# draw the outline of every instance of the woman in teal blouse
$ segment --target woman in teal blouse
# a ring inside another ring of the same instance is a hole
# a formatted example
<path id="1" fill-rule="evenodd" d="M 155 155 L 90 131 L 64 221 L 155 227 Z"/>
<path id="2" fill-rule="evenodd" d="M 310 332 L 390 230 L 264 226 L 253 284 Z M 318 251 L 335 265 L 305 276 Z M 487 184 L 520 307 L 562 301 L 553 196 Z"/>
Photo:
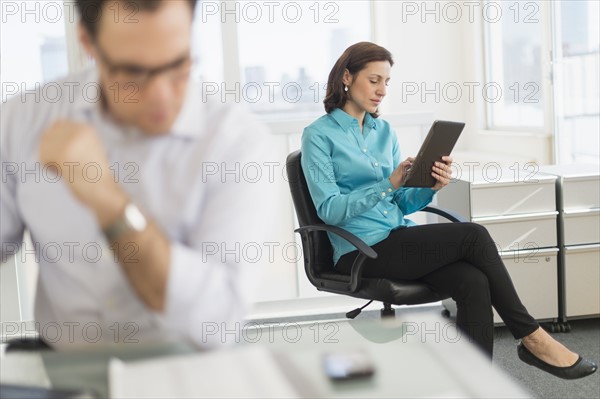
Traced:
<path id="1" fill-rule="evenodd" d="M 562 378 L 581 378 L 594 372 L 598 366 L 572 352 L 548 335 L 527 311 L 520 300 L 492 239 L 484 227 L 473 223 L 447 223 L 418 226 L 404 217 L 419 210 L 431 203 L 436 192 L 450 182 L 452 158 L 446 155 L 432 167 L 432 174 L 437 182 L 432 188 L 402 188 L 407 170 L 412 166 L 413 158 L 402 159 L 396 134 L 387 122 L 378 118 L 378 108 L 386 93 L 393 61 L 391 53 L 374 43 L 362 42 L 349 47 L 337 61 L 329 75 L 325 102 L 326 114 L 305 128 L 302 138 L 302 166 L 317 213 L 325 223 L 341 227 L 360 237 L 378 253 L 378 259 L 367 259 L 364 270 L 364 276 L 423 281 L 441 293 L 451 296 L 457 302 L 457 325 L 491 357 L 493 344 L 493 305 L 516 339 L 523 340 L 517 351 L 522 360 Z M 350 244 L 334 235 L 329 235 L 334 250 L 333 261 L 338 272 L 349 274 L 357 252 Z"/>

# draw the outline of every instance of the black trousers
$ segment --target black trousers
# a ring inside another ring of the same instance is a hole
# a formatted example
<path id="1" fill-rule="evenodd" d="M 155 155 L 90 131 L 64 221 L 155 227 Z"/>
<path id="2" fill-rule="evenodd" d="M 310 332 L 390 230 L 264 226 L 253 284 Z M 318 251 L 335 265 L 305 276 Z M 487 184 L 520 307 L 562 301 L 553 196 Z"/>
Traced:
<path id="1" fill-rule="evenodd" d="M 401 280 L 416 280 L 426 283 L 439 293 L 452 297 L 457 302 L 457 327 L 471 338 L 491 357 L 493 350 L 493 306 L 515 338 L 518 339 L 528 335 L 537 329 L 539 325 L 520 301 L 509 274 L 498 253 L 497 247 L 485 227 L 474 223 L 444 223 L 409 227 L 393 230 L 387 238 L 372 247 L 378 254 L 378 259 L 368 259 L 363 268 L 365 277 L 382 277 Z M 336 265 L 336 269 L 342 273 L 349 274 L 358 250 L 341 256 Z"/>

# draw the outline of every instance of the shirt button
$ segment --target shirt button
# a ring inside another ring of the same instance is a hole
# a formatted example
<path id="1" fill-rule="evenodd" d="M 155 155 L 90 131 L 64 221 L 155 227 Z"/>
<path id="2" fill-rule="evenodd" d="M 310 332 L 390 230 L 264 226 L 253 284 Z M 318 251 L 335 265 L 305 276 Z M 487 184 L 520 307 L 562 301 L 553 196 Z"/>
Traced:
<path id="1" fill-rule="evenodd" d="M 392 192 L 393 190 L 390 188 L 388 188 L 388 192 Z"/>
<path id="2" fill-rule="evenodd" d="M 367 149 L 365 148 L 364 147 L 362 151 L 365 153 L 367 152 Z"/>
<path id="3" fill-rule="evenodd" d="M 386 195 L 385 191 L 384 193 L 383 191 L 381 194 L 382 197 L 385 197 Z"/>
<path id="4" fill-rule="evenodd" d="M 378 167 L 380 165 L 376 162 L 375 161 L 374 166 Z"/>
<path id="5" fill-rule="evenodd" d="M 388 214 L 388 211 L 385 211 L 383 212 L 385 216 L 386 215 Z"/>

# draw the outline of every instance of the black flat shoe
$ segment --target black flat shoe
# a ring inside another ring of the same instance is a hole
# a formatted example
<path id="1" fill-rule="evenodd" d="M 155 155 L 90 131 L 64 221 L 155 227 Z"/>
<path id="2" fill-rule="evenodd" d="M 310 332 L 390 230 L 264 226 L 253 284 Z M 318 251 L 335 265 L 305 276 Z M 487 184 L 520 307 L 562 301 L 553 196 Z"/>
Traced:
<path id="1" fill-rule="evenodd" d="M 573 365 L 566 367 L 559 367 L 548 364 L 535 356 L 521 343 L 517 346 L 518 355 L 520 360 L 528 364 L 536 367 L 555 376 L 565 379 L 575 379 L 582 378 L 591 374 L 597 370 L 597 365 L 594 363 L 579 356 L 578 360 Z"/>

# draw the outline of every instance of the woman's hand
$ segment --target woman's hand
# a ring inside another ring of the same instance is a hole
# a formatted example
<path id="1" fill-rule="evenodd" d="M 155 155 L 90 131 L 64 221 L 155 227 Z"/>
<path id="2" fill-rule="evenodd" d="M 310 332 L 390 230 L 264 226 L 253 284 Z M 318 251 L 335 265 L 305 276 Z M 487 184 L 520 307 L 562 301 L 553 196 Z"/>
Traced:
<path id="1" fill-rule="evenodd" d="M 452 175 L 452 171 L 451 167 L 453 160 L 450 156 L 446 156 L 442 157 L 442 162 L 435 162 L 435 163 L 432 169 L 432 175 L 438 182 L 431 188 L 436 191 L 437 191 L 449 184 Z"/>
<path id="2" fill-rule="evenodd" d="M 411 168 L 415 158 L 409 156 L 405 161 L 401 162 L 395 170 L 394 170 L 389 178 L 390 183 L 392 184 L 395 189 L 397 189 L 403 185 L 404 185 L 405 181 L 407 177 L 407 171 Z"/>

